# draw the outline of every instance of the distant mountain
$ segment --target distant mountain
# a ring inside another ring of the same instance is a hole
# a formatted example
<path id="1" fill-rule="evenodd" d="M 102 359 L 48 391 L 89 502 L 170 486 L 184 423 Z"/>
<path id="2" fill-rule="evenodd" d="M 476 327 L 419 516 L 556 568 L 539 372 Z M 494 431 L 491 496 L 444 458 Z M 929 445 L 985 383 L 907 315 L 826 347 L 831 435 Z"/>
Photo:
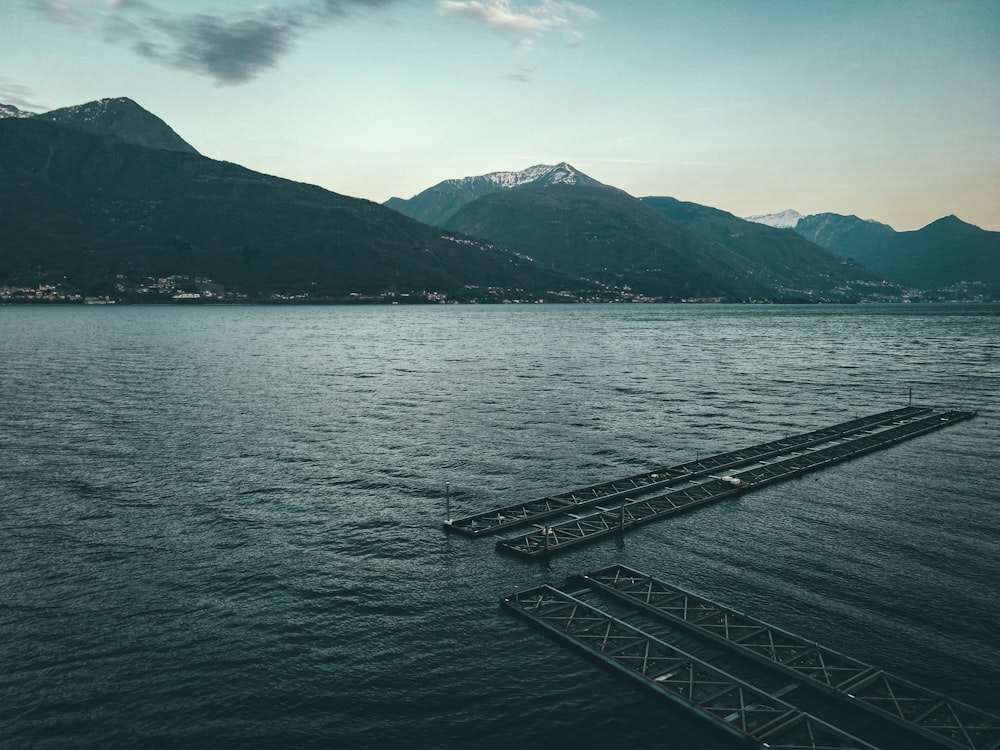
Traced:
<path id="1" fill-rule="evenodd" d="M 50 111 L 35 116 L 39 119 L 55 122 L 80 131 L 104 135 L 113 135 L 128 143 L 149 148 L 195 154 L 199 153 L 163 121 L 128 98 L 106 98 L 94 102 Z"/>
<path id="2" fill-rule="evenodd" d="M 967 287 L 967 296 L 978 291 L 992 298 L 1000 297 L 1000 233 L 986 231 L 951 216 L 940 219 L 919 230 L 898 233 L 889 226 L 848 216 L 827 213 L 804 217 L 795 227 L 796 232 L 835 253 L 853 259 L 892 281 L 921 290 L 942 290 L 960 286 Z"/>
<path id="3" fill-rule="evenodd" d="M 727 296 L 737 298 L 755 294 L 768 294 L 763 285 L 748 283 L 733 269 L 715 266 L 703 253 L 699 241 L 640 202 L 620 191 L 586 185 L 560 184 L 494 192 L 464 206 L 445 224 L 448 228 L 514 248 L 541 263 L 609 285 L 627 285 L 647 295 L 673 299 Z"/>
<path id="4" fill-rule="evenodd" d="M 0 103 L 0 119 L 9 118 L 27 118 L 35 116 L 35 113 L 23 110 L 21 110 L 15 106 Z"/>
<path id="5" fill-rule="evenodd" d="M 384 205 L 419 221 L 436 226 L 446 226 L 449 220 L 464 206 L 479 198 L 497 192 L 514 189 L 555 185 L 567 185 L 608 187 L 577 170 L 569 164 L 563 162 L 556 165 L 537 165 L 518 172 L 501 171 L 478 176 L 445 180 L 409 199 L 390 198 Z"/>
<path id="6" fill-rule="evenodd" d="M 794 228 L 798 222 L 803 216 L 795 210 L 788 209 L 777 213 L 749 216 L 744 219 L 748 221 L 778 228 Z"/>
<path id="7" fill-rule="evenodd" d="M 800 218 L 794 227 L 797 232 L 811 241 L 836 253 L 850 257 L 857 257 L 840 251 L 849 248 L 875 247 L 885 243 L 897 234 L 890 226 L 871 220 L 865 220 L 853 215 L 847 216 L 831 213 L 820 213 Z M 868 255 L 862 251 L 862 255 Z"/>
<path id="8" fill-rule="evenodd" d="M 77 120 L 86 112 L 96 112 L 102 134 L 80 131 L 77 121 L 65 126 L 64 116 L 0 119 L 0 286 L 58 281 L 92 294 L 131 293 L 164 276 L 200 279 L 262 299 L 278 294 L 313 299 L 437 290 L 454 298 L 476 297 L 470 287 L 516 288 L 543 295 L 547 290 L 594 287 L 490 244 L 425 225 L 377 204 L 267 175 L 182 150 L 134 145 L 132 124 L 152 121 L 129 105 L 104 103 L 76 108 L 68 119 Z M 122 123 L 108 114 L 121 111 Z"/>
<path id="9" fill-rule="evenodd" d="M 875 276 L 794 235 L 751 224 L 719 211 L 731 224 L 720 230 L 709 221 L 696 222 L 660 205 L 673 199 L 647 199 L 650 204 L 594 180 L 564 163 L 553 167 L 538 166 L 520 173 L 504 173 L 444 182 L 414 197 L 411 208 L 421 199 L 429 207 L 436 196 L 450 199 L 437 203 L 440 225 L 512 248 L 554 268 L 612 285 L 626 285 L 646 295 L 668 299 L 715 298 L 737 299 L 842 298 L 852 296 L 851 282 L 875 282 Z M 720 232 L 754 234 L 755 245 L 720 240 Z M 696 206 L 673 201 L 674 206 Z M 697 207 L 707 213 L 715 210 Z"/>
<path id="10" fill-rule="evenodd" d="M 862 265 L 826 250 L 794 232 L 778 227 L 741 219 L 725 211 L 667 197 L 642 197 L 643 203 L 659 211 L 701 239 L 711 257 L 772 288 L 792 296 L 809 296 L 818 293 L 828 297 L 865 295 L 867 288 L 882 281 L 878 276 Z"/>

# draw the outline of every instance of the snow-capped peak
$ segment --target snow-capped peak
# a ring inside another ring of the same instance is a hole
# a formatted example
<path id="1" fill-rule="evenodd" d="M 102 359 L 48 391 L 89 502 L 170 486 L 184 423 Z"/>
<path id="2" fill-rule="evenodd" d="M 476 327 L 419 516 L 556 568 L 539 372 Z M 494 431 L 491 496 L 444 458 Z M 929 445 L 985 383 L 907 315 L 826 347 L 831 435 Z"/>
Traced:
<path id="1" fill-rule="evenodd" d="M 566 162 L 562 162 L 556 165 L 536 165 L 520 171 L 502 171 L 486 174 L 479 177 L 469 177 L 459 181 L 460 183 L 475 180 L 485 180 L 500 189 L 510 189 L 538 182 L 542 182 L 546 184 L 579 184 L 581 174 Z"/>
<path id="2" fill-rule="evenodd" d="M 102 117 L 107 116 L 110 112 L 126 110 L 142 110 L 133 100 L 123 97 L 117 98 L 103 98 L 83 104 L 70 106 L 48 113 L 61 120 L 67 120 L 71 119 L 78 122 L 86 122 L 95 121 Z"/>
<path id="3" fill-rule="evenodd" d="M 12 105 L 0 104 L 0 119 L 9 118 L 26 118 L 33 117 L 35 113 L 19 109 L 15 106 Z"/>
<path id="4" fill-rule="evenodd" d="M 392 198 L 384 204 L 422 222 L 438 226 L 445 226 L 449 219 L 469 203 L 489 195 L 523 188 L 536 189 L 569 186 L 574 190 L 578 188 L 596 188 L 613 189 L 582 173 L 565 161 L 554 165 L 540 164 L 518 171 L 500 171 L 468 177 L 447 179 L 425 190 L 409 199 Z"/>
<path id="5" fill-rule="evenodd" d="M 776 213 L 750 216 L 744 217 L 745 220 L 777 228 L 794 228 L 803 216 L 795 210 L 790 209 Z"/>

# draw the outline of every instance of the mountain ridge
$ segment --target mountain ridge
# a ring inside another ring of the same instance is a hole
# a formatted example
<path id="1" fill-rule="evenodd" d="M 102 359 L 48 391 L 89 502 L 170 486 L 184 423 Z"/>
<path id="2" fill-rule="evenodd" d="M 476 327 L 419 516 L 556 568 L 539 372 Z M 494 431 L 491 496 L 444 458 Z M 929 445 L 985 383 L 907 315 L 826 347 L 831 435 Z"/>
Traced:
<path id="1" fill-rule="evenodd" d="M 19 109 L 17 106 L 0 103 L 0 119 L 11 118 L 28 118 L 36 116 L 36 113 Z"/>
<path id="2" fill-rule="evenodd" d="M 917 230 L 897 232 L 887 225 L 843 215 L 828 213 L 804 217 L 795 227 L 796 232 L 837 254 L 854 259 L 887 278 L 911 288 L 940 292 L 965 286 L 964 296 L 974 296 L 977 288 L 989 298 L 1000 294 L 1000 233 L 987 231 L 966 222 L 953 215 L 940 218 Z"/>
<path id="3" fill-rule="evenodd" d="M 56 122 L 84 132 L 113 135 L 128 143 L 155 149 L 198 154 L 197 150 L 183 139 L 165 122 L 127 97 L 101 99 L 83 104 L 58 109 L 35 115 L 36 119 Z"/>
<path id="4" fill-rule="evenodd" d="M 724 258 L 747 274 L 791 295 L 809 297 L 811 291 L 818 290 L 830 295 L 851 296 L 868 292 L 872 286 L 880 284 L 882 279 L 860 264 L 828 251 L 798 234 L 781 227 L 774 227 L 747 221 L 723 210 L 667 197 L 643 197 L 641 201 L 663 213 L 694 232 L 706 242 L 713 256 Z"/>
<path id="5" fill-rule="evenodd" d="M 373 202 L 268 175 L 192 153 L 138 146 L 111 134 L 87 132 L 46 118 L 0 119 L 0 248 L 0 284 L 36 284 L 60 279 L 88 294 L 130 293 L 165 277 L 203 278 L 255 298 L 341 298 L 396 293 L 440 292 L 451 298 L 479 298 L 479 288 L 518 289 L 533 295 L 545 295 L 547 290 L 592 289 L 593 285 L 538 265 L 496 245 L 424 225 Z"/>
<path id="6" fill-rule="evenodd" d="M 450 219 L 466 205 L 484 196 L 501 191 L 553 185 L 571 185 L 600 187 L 611 190 L 618 189 L 603 184 L 579 171 L 566 162 L 560 162 L 555 165 L 538 164 L 519 171 L 497 171 L 482 175 L 444 180 L 408 199 L 392 197 L 384 205 L 417 220 L 436 226 L 445 226 Z"/>
<path id="7" fill-rule="evenodd" d="M 443 181 L 405 201 L 394 198 L 381 205 L 203 157 L 160 119 L 129 98 L 100 100 L 36 115 L 5 106 L 0 124 L 0 282 L 42 283 L 41 274 L 107 289 L 158 276 L 197 275 L 259 295 L 275 290 L 301 297 L 441 289 L 470 298 L 462 289 L 522 289 L 533 295 L 583 299 L 627 298 L 634 291 L 641 299 L 834 300 L 903 298 L 899 284 L 946 298 L 950 288 L 963 299 L 1000 297 L 1000 233 L 987 232 L 950 214 L 917 231 L 898 233 L 886 224 L 833 214 L 801 215 L 789 210 L 748 221 L 721 210 L 668 197 L 637 198 L 584 174 L 566 162 Z M 765 225 L 796 222 L 794 231 Z"/>
<path id="8" fill-rule="evenodd" d="M 607 284 L 627 286 L 645 295 L 668 300 L 699 299 L 849 299 L 865 285 L 881 281 L 866 270 L 835 257 L 799 236 L 748 223 L 717 209 L 697 208 L 727 218 L 712 220 L 732 223 L 736 227 L 712 232 L 647 201 L 671 201 L 675 199 L 637 199 L 620 190 L 598 184 L 533 185 L 493 192 L 467 203 L 443 224 L 448 228 L 503 244 L 559 269 Z M 740 243 L 720 240 L 721 235 L 739 233 L 750 227 L 765 236 L 754 244 L 755 259 L 735 248 Z M 777 256 L 789 252 L 802 259 L 798 270 Z M 762 247 L 769 242 L 777 242 L 772 253 Z"/>

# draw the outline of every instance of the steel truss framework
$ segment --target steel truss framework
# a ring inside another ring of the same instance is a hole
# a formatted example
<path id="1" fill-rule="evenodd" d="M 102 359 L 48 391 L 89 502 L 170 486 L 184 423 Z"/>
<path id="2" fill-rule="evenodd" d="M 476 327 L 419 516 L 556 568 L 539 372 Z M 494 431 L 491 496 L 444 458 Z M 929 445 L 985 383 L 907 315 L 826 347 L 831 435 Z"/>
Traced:
<path id="1" fill-rule="evenodd" d="M 852 748 L 874 750 L 872 746 L 798 709 L 775 696 L 752 686 L 557 589 L 544 585 L 503 598 L 501 603 L 507 609 L 525 618 L 559 640 L 579 648 L 592 657 L 634 679 L 664 697 L 687 708 L 732 735 L 778 750 L 827 750 Z"/>
<path id="2" fill-rule="evenodd" d="M 716 472 L 744 466 L 798 449 L 803 449 L 854 433 L 928 413 L 931 409 L 920 407 L 906 407 L 852 420 L 806 433 L 639 474 L 524 502 L 445 522 L 444 526 L 446 530 L 473 536 L 492 534 L 604 502 L 620 500 L 667 487 Z"/>
<path id="3" fill-rule="evenodd" d="M 799 678 L 803 678 L 827 692 L 881 716 L 950 748 L 962 750 L 995 750 L 1000 747 L 1000 718 L 979 709 L 961 703 L 771 625 L 624 566 L 616 565 L 579 576 L 589 586 L 633 607 L 638 607 L 669 623 L 679 625 Z"/>
<path id="4" fill-rule="evenodd" d="M 644 523 L 669 516 L 780 481 L 793 478 L 903 441 L 972 417 L 974 412 L 924 410 L 919 414 L 890 420 L 888 424 L 879 424 L 841 434 L 820 443 L 831 443 L 823 447 L 812 446 L 784 452 L 777 460 L 757 459 L 747 468 L 726 478 L 710 477 L 654 497 L 625 499 L 618 507 L 608 508 L 599 506 L 596 512 L 536 529 L 516 537 L 498 541 L 495 547 L 500 551 L 530 558 L 551 555 L 574 546 L 626 531 Z"/>

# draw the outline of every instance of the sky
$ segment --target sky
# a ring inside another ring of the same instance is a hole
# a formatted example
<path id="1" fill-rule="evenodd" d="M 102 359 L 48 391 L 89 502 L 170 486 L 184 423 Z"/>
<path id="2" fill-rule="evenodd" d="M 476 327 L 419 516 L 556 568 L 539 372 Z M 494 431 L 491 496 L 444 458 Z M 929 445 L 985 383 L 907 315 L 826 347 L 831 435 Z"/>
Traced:
<path id="1" fill-rule="evenodd" d="M 833 212 L 882 221 L 901 231 L 917 229 L 949 213 L 986 229 L 1000 231 L 1000 0 L 284 0 L 0 0 L 0 103 L 38 112 L 110 97 L 129 97 L 161 118 L 204 155 L 375 202 L 413 195 L 443 180 L 563 162 L 635 196 L 670 196 L 723 209 L 740 216 L 794 209 L 803 214 Z"/>

